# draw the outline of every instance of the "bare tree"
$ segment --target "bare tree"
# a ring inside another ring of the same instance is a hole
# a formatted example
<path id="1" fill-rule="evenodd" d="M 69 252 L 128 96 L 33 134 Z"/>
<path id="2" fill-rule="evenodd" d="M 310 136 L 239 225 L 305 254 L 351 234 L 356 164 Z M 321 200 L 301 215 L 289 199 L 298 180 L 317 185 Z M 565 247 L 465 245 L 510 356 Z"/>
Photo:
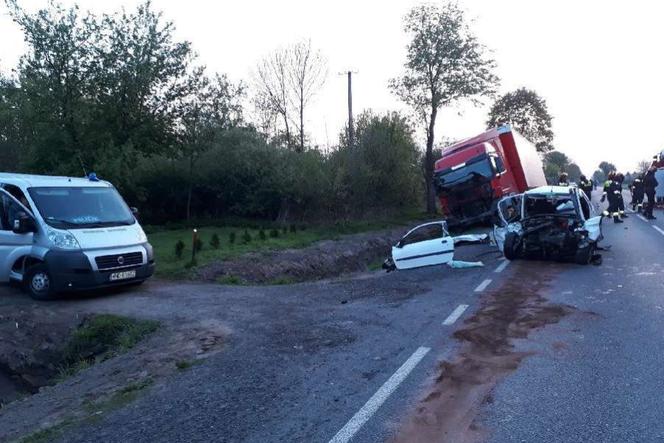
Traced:
<path id="1" fill-rule="evenodd" d="M 263 121 L 270 121 L 270 115 L 278 116 L 282 123 L 285 132 L 286 146 L 295 148 L 300 152 L 304 150 L 305 138 L 305 109 L 315 95 L 324 84 L 327 76 L 327 63 L 319 51 L 312 49 L 311 42 L 307 40 L 295 44 L 285 49 L 276 50 L 258 64 L 256 79 L 257 92 L 254 102 Z M 299 140 L 297 145 L 293 142 L 291 128 L 293 124 L 299 132 Z"/>
<path id="2" fill-rule="evenodd" d="M 310 40 L 297 43 L 289 49 L 289 77 L 292 94 L 298 112 L 299 122 L 299 150 L 301 153 L 304 149 L 305 132 L 304 127 L 304 116 L 305 108 L 313 97 L 324 84 L 327 76 L 327 64 L 324 58 L 319 51 L 312 49 Z"/>
<path id="3" fill-rule="evenodd" d="M 288 147 L 292 146 L 290 126 L 290 110 L 291 100 L 290 98 L 289 51 L 284 49 L 278 49 L 261 61 L 257 67 L 256 83 L 257 87 L 257 95 L 255 99 L 257 106 L 262 107 L 262 112 L 270 114 L 277 115 L 282 121 L 284 126 L 286 143 Z"/>

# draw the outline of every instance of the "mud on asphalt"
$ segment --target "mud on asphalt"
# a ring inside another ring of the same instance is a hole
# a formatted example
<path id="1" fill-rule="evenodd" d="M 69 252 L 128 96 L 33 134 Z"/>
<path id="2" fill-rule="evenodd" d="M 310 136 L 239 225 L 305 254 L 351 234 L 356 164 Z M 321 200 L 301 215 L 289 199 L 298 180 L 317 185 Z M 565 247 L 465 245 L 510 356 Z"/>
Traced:
<path id="1" fill-rule="evenodd" d="M 545 296 L 553 278 L 564 269 L 563 265 L 551 263 L 539 267 L 537 262 L 515 262 L 515 274 L 528 275 L 528 279 L 511 278 L 484 295 L 479 310 L 465 321 L 462 327 L 455 332 L 454 336 L 460 343 L 459 351 L 452 360 L 440 362 L 437 376 L 409 417 L 402 424 L 392 443 L 453 442 L 457 443 L 483 441 L 489 432 L 475 421 L 481 405 L 492 402 L 491 391 L 502 379 L 517 369 L 524 358 L 532 353 L 519 351 L 515 345 L 515 340 L 527 338 L 530 332 L 557 322 L 574 311 L 575 307 L 549 303 Z"/>

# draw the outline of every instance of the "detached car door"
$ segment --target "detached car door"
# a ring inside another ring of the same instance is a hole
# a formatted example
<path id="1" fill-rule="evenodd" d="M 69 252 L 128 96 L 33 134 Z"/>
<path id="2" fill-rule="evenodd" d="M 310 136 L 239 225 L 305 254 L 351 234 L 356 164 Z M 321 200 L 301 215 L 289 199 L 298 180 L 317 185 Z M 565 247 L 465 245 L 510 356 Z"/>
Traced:
<path id="1" fill-rule="evenodd" d="M 425 266 L 437 265 L 449 262 L 453 259 L 454 251 L 454 243 L 452 237 L 449 236 L 445 227 L 445 222 L 435 222 L 418 226 L 407 233 L 392 249 L 392 257 L 397 269 L 408 269 Z"/>

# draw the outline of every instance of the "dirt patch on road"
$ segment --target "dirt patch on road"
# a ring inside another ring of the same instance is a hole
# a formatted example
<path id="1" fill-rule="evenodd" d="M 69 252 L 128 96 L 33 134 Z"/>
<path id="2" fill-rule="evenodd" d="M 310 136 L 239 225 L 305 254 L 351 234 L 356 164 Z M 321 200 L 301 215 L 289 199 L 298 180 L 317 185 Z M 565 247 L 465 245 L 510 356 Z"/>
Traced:
<path id="1" fill-rule="evenodd" d="M 525 339 L 531 331 L 557 322 L 574 309 L 567 306 L 549 304 L 543 296 L 557 270 L 557 265 L 551 265 L 542 273 L 541 269 L 530 274 L 528 281 L 514 279 L 507 282 L 499 288 L 486 295 L 481 307 L 453 336 L 462 342 L 455 360 L 440 363 L 440 371 L 432 386 L 411 416 L 404 423 L 392 443 L 443 442 L 462 443 L 480 441 L 486 437 L 486 433 L 474 420 L 482 404 L 492 401 L 491 392 L 499 381 L 518 367 L 521 361 L 531 353 L 517 351 L 513 343 L 514 339 Z M 518 266 L 530 266 L 527 262 Z"/>
<path id="2" fill-rule="evenodd" d="M 388 257 L 393 244 L 397 242 L 405 232 L 404 228 L 385 231 L 345 236 L 337 240 L 320 241 L 309 247 L 263 253 L 252 253 L 236 259 L 214 263 L 201 267 L 196 274 L 198 279 L 209 281 L 235 279 L 240 282 L 261 284 L 297 282 L 334 277 L 348 273 L 366 271 L 369 265 Z"/>

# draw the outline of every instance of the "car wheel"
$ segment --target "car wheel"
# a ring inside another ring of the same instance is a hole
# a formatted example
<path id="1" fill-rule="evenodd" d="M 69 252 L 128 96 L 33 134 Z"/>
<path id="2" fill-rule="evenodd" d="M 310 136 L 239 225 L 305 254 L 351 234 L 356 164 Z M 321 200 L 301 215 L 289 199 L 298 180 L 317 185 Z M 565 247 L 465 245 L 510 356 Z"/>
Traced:
<path id="1" fill-rule="evenodd" d="M 595 248 L 593 244 L 586 246 L 587 247 L 580 248 L 576 251 L 575 258 L 575 263 L 582 265 L 587 265 L 591 263 L 594 254 Z"/>
<path id="2" fill-rule="evenodd" d="M 516 234 L 511 232 L 506 235 L 503 248 L 503 252 L 506 259 L 510 260 L 514 260 L 518 258 L 521 242 L 519 236 Z"/>
<path id="3" fill-rule="evenodd" d="M 52 299 L 54 295 L 54 292 L 50 275 L 46 266 L 42 264 L 40 264 L 29 267 L 25 274 L 23 284 L 24 288 L 33 299 L 42 301 Z"/>

